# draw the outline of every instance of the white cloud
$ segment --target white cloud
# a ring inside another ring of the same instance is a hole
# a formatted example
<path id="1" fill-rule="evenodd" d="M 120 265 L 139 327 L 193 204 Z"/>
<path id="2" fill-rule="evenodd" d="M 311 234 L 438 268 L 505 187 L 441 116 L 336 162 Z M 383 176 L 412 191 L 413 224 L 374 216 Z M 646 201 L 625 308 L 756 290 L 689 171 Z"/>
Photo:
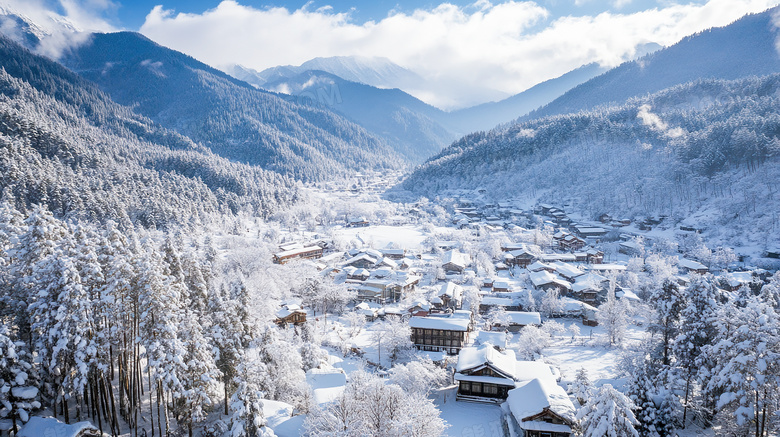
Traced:
<path id="1" fill-rule="evenodd" d="M 276 65 L 299 64 L 311 58 L 344 55 L 384 56 L 438 84 L 435 88 L 416 91 L 418 96 L 436 105 L 450 107 L 472 104 L 487 95 L 493 98 L 516 93 L 587 63 L 596 62 L 606 66 L 615 66 L 632 57 L 638 45 L 650 42 L 669 45 L 690 34 L 710 27 L 726 25 L 748 12 L 759 12 L 777 4 L 780 0 L 710 0 L 703 4 L 681 5 L 669 2 L 663 7 L 630 14 L 603 13 L 593 16 L 567 16 L 554 18 L 546 8 L 533 1 L 512 1 L 496 4 L 483 0 L 464 8 L 444 3 L 432 9 L 420 9 L 407 13 L 394 11 L 382 20 L 355 24 L 348 13 L 335 13 L 330 8 L 289 10 L 282 8 L 257 9 L 231 0 L 225 0 L 215 8 L 199 14 L 176 13 L 157 5 L 147 16 L 141 32 L 159 43 L 191 55 L 211 65 L 220 66 L 237 63 L 259 70 Z M 486 90 L 499 90 L 490 95 Z"/>
<path id="2" fill-rule="evenodd" d="M 105 13 L 117 7 L 111 0 L 57 0 L 56 4 L 63 13 L 54 12 L 50 9 L 51 3 L 43 0 L 1 0 L 0 6 L 12 13 L 23 15 L 30 19 L 37 27 L 35 32 L 40 40 L 40 44 L 36 49 L 39 53 L 56 59 L 66 49 L 82 43 L 89 39 L 88 32 L 109 32 L 117 29 L 102 17 Z M 19 38 L 18 30 L 11 21 L 3 21 L 3 32 L 13 38 Z"/>
<path id="3" fill-rule="evenodd" d="M 683 136 L 686 132 L 680 127 L 670 129 L 667 123 L 662 120 L 659 116 L 651 112 L 651 106 L 646 104 L 639 107 L 637 116 L 642 122 L 645 125 L 652 129 L 662 133 L 669 138 L 677 138 Z"/>

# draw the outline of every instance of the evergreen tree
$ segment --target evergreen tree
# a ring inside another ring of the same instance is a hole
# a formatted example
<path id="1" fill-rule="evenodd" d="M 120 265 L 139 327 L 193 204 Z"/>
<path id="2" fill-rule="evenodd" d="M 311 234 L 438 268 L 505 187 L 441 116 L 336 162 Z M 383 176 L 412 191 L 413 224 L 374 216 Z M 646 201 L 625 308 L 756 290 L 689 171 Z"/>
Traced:
<path id="1" fill-rule="evenodd" d="M 683 428 L 686 424 L 689 404 L 698 382 L 697 376 L 701 373 L 707 371 L 708 365 L 707 357 L 702 355 L 703 348 L 712 344 L 716 338 L 715 328 L 718 318 L 719 298 L 717 290 L 711 276 L 705 275 L 694 279 L 686 291 L 686 299 L 688 303 L 681 313 L 682 323 L 674 343 L 673 349 L 682 379 L 685 383 L 684 396 Z"/>
<path id="2" fill-rule="evenodd" d="M 574 396 L 580 407 L 585 405 L 592 395 L 593 388 L 586 369 L 582 367 L 577 371 L 574 382 L 569 385 L 568 392 L 569 394 Z"/>
<path id="3" fill-rule="evenodd" d="M 637 422 L 633 412 L 634 406 L 631 400 L 608 384 L 604 385 L 595 391 L 591 400 L 579 409 L 576 416 L 579 421 L 580 435 L 584 437 L 640 437 L 635 427 Z"/>

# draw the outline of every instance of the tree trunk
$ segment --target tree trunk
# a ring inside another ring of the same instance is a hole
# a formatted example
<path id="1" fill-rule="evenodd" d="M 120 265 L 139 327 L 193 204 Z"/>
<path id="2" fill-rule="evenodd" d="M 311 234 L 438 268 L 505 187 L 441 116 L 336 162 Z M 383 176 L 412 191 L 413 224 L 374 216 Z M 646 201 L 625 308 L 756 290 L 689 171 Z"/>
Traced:
<path id="1" fill-rule="evenodd" d="M 224 381 L 224 414 L 227 416 L 229 414 L 228 405 L 228 378 L 229 377 L 225 376 Z"/>
<path id="2" fill-rule="evenodd" d="M 150 367 L 147 359 L 147 371 L 149 392 L 149 396 L 150 404 L 149 403 L 150 413 L 151 433 L 151 437 L 155 437 L 154 420 L 153 404 L 152 389 L 152 382 L 151 378 Z"/>
<path id="3" fill-rule="evenodd" d="M 691 379 L 690 372 L 686 381 L 685 397 L 684 408 L 683 420 L 682 424 L 684 429 L 686 428 L 687 412 L 688 406 L 688 402 L 690 383 L 690 377 Z"/>

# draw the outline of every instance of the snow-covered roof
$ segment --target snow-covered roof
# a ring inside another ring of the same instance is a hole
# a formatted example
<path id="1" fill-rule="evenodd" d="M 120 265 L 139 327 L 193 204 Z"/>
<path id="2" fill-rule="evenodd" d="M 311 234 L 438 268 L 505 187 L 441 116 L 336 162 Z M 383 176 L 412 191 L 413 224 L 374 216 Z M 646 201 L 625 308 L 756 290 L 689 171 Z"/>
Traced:
<path id="1" fill-rule="evenodd" d="M 75 437 L 83 435 L 96 436 L 100 435 L 99 431 L 88 421 L 84 421 L 69 425 L 61 422 L 54 418 L 44 418 L 35 416 L 31 418 L 19 432 L 16 437 L 40 437 L 50 435 L 60 437 Z"/>
<path id="2" fill-rule="evenodd" d="M 484 343 L 477 347 L 468 347 L 461 349 L 458 357 L 458 361 L 455 372 L 462 373 L 469 370 L 474 370 L 482 367 L 488 365 L 500 373 L 505 377 L 513 380 L 516 379 L 516 366 L 517 362 L 516 357 L 513 351 L 509 350 L 502 352 L 495 349 L 491 343 Z"/>
<path id="3" fill-rule="evenodd" d="M 487 296 L 482 298 L 481 305 L 490 306 L 514 306 L 514 300 L 510 298 Z"/>
<path id="4" fill-rule="evenodd" d="M 616 264 L 592 264 L 588 266 L 588 269 L 592 271 L 622 271 L 626 270 L 627 266 L 623 264 Z"/>
<path id="5" fill-rule="evenodd" d="M 297 313 L 306 314 L 306 311 L 302 309 L 296 305 L 291 304 L 284 307 L 277 311 L 276 316 L 277 318 L 284 319 L 292 314 Z"/>
<path id="6" fill-rule="evenodd" d="M 540 313 L 536 312 L 505 311 L 505 312 L 509 319 L 511 324 L 522 325 L 541 325 L 541 317 Z"/>
<path id="7" fill-rule="evenodd" d="M 577 257 L 573 254 L 567 253 L 569 254 L 558 254 L 552 253 L 550 254 L 544 254 L 540 256 L 540 259 L 546 262 L 560 261 L 567 262 L 575 262 Z"/>
<path id="8" fill-rule="evenodd" d="M 510 410 L 521 427 L 529 421 L 523 422 L 523 419 L 529 418 L 542 412 L 546 409 L 571 422 L 575 422 L 575 409 L 567 393 L 554 381 L 537 379 L 533 379 L 508 392 L 507 402 Z M 535 421 L 528 425 L 534 428 L 524 428 L 530 430 L 551 430 L 538 428 L 545 422 Z M 571 432 L 571 428 L 563 432 Z"/>
<path id="9" fill-rule="evenodd" d="M 575 292 L 579 292 L 590 289 L 591 290 L 597 291 L 603 288 L 603 283 L 609 279 L 603 276 L 593 272 L 589 272 L 585 274 L 576 278 L 575 281 L 572 285 L 572 290 Z"/>
<path id="10" fill-rule="evenodd" d="M 371 264 L 375 264 L 378 258 L 372 257 L 369 255 L 365 253 L 361 253 L 351 258 L 344 263 L 345 266 L 354 264 L 355 263 L 359 261 L 363 260 Z"/>
<path id="11" fill-rule="evenodd" d="M 467 255 L 462 253 L 455 249 L 447 251 L 443 254 L 442 259 L 442 265 L 451 264 L 463 268 L 465 268 L 468 264 Z"/>
<path id="12" fill-rule="evenodd" d="M 564 312 L 568 314 L 576 315 L 580 315 L 583 311 L 590 310 L 595 311 L 596 308 L 588 304 L 569 297 L 561 297 L 560 300 Z"/>
<path id="13" fill-rule="evenodd" d="M 556 271 L 561 275 L 568 278 L 574 278 L 583 275 L 584 273 L 583 271 L 573 265 L 558 261 L 551 264 Z"/>
<path id="14" fill-rule="evenodd" d="M 706 266 L 696 261 L 684 258 L 679 258 L 678 262 L 678 266 L 684 268 L 688 270 L 709 270 Z"/>
<path id="15" fill-rule="evenodd" d="M 464 318 L 449 316 L 412 317 L 409 319 L 409 324 L 411 328 L 434 329 L 456 331 L 464 332 L 469 330 L 470 320 Z"/>
<path id="16" fill-rule="evenodd" d="M 729 286 L 734 287 L 738 287 L 741 285 L 749 283 L 753 280 L 752 272 L 747 271 L 745 272 L 731 272 L 725 275 L 724 274 L 724 279 L 728 282 Z"/>
<path id="17" fill-rule="evenodd" d="M 475 338 L 475 344 L 480 345 L 489 344 L 503 348 L 507 347 L 506 346 L 506 332 L 498 331 L 484 331 L 480 330 L 477 334 Z"/>
<path id="18" fill-rule="evenodd" d="M 616 297 L 622 298 L 633 301 L 641 301 L 641 299 L 631 290 L 626 288 L 623 288 L 615 293 Z"/>
<path id="19" fill-rule="evenodd" d="M 493 288 L 496 289 L 509 289 L 509 283 L 505 281 L 494 281 L 493 284 Z"/>
<path id="20" fill-rule="evenodd" d="M 322 250 L 322 248 L 318 246 L 309 246 L 307 247 L 297 248 L 276 253 L 275 255 L 277 258 L 281 258 L 300 254 L 318 250 Z"/>
<path id="21" fill-rule="evenodd" d="M 444 296 L 448 296 L 449 298 L 458 300 L 461 296 L 463 291 L 460 286 L 452 282 L 448 282 L 443 284 L 436 295 L 440 297 Z"/>
<path id="22" fill-rule="evenodd" d="M 530 271 L 551 270 L 555 270 L 555 267 L 553 265 L 544 263 L 540 261 L 535 261 L 535 262 L 531 264 L 526 268 Z"/>
<path id="23" fill-rule="evenodd" d="M 569 282 L 560 279 L 556 275 L 546 271 L 542 270 L 543 271 L 529 273 L 529 277 L 534 286 L 537 287 L 548 284 L 556 284 L 566 289 L 570 289 L 571 285 Z"/>

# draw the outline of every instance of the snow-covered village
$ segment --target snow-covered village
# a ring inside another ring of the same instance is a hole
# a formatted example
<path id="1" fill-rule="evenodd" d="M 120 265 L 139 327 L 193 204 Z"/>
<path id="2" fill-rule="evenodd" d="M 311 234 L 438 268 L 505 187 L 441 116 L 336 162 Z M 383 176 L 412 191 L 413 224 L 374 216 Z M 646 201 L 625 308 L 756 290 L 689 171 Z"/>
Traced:
<path id="1" fill-rule="evenodd" d="M 639 0 L 610 2 L 458 1 L 427 5 L 401 0 L 391 8 L 382 2 L 251 3 L 246 1 L 0 0 L 0 437 L 733 437 L 780 437 L 780 0 Z"/>

